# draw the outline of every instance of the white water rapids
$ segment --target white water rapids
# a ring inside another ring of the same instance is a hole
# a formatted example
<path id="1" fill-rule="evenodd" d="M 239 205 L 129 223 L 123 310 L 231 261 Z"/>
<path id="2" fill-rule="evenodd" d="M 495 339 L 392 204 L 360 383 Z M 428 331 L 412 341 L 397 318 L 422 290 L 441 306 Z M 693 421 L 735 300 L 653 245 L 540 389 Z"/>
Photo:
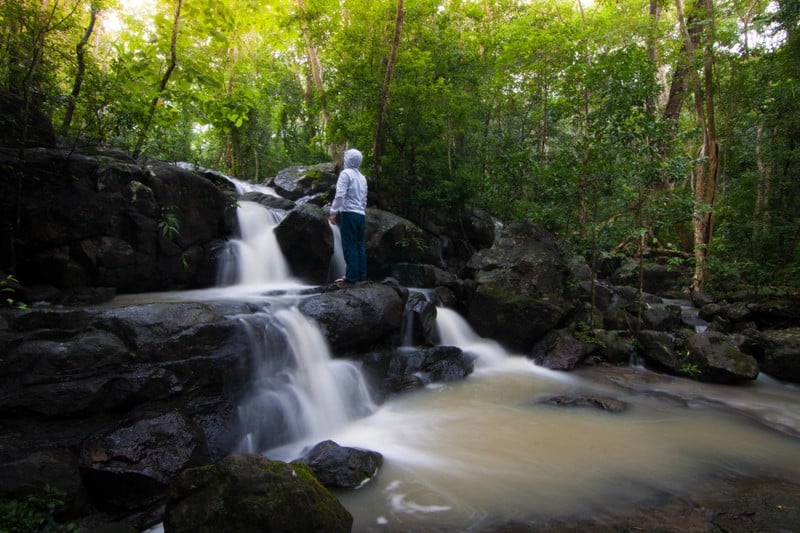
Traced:
<path id="1" fill-rule="evenodd" d="M 772 428 L 783 428 L 800 435 L 800 390 L 764 376 L 750 385 L 734 386 L 705 385 L 686 379 L 661 377 L 641 369 L 585 369 L 569 373 L 546 370 L 518 355 L 508 355 L 498 343 L 478 337 L 455 311 L 439 308 L 437 322 L 443 344 L 456 345 L 477 356 L 475 373 L 459 383 L 435 384 L 421 391 L 393 396 L 381 406 L 372 405 L 356 363 L 331 359 L 326 342 L 315 326 L 294 309 L 292 297 L 255 296 L 278 287 L 293 289 L 299 284 L 278 263 L 280 252 L 270 235 L 275 222 L 256 204 L 240 208 L 240 217 L 251 217 L 262 226 L 251 233 L 244 222 L 239 251 L 229 255 L 238 264 L 236 281 L 212 294 L 238 298 L 256 298 L 271 310 L 247 322 L 254 359 L 264 362 L 252 378 L 251 396 L 240 406 L 241 450 L 262 453 L 273 459 L 294 460 L 306 446 L 329 438 L 342 445 L 375 450 L 384 455 L 384 463 L 375 480 L 355 491 L 337 491 L 337 495 L 354 517 L 354 531 L 468 530 L 509 521 L 539 521 L 612 516 L 666 496 L 682 496 L 708 477 L 747 474 L 800 479 L 800 441 Z M 615 414 L 594 410 L 545 406 L 535 400 L 554 394 L 602 395 L 627 402 L 627 411 Z M 276 420 L 284 433 L 275 438 Z M 279 330 L 278 342 L 267 333 Z"/>

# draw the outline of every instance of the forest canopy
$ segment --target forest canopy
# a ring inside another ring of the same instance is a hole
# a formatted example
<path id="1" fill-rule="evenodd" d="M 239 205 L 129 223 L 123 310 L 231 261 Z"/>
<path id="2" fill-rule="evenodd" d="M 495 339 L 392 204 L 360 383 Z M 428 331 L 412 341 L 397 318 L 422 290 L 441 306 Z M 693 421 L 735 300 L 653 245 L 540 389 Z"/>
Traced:
<path id="1" fill-rule="evenodd" d="M 346 145 L 361 148 L 377 206 L 417 220 L 432 212 L 455 212 L 468 205 L 486 208 L 505 221 L 530 219 L 556 232 L 575 253 L 599 258 L 625 255 L 661 254 L 694 268 L 693 289 L 728 287 L 797 289 L 800 284 L 800 150 L 800 43 L 798 39 L 800 3 L 793 0 L 465 0 L 143 0 L 20 0 L 0 3 L 0 72 L 3 88 L 50 116 L 65 146 L 108 145 L 167 161 L 187 161 L 260 183 L 286 166 L 336 160 Z"/>

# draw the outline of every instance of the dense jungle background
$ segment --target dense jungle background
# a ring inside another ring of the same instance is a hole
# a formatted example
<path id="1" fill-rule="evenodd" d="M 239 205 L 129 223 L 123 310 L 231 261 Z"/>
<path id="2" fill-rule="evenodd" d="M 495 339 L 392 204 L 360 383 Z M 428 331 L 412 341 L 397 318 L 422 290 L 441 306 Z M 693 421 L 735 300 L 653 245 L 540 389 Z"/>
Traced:
<path id="1" fill-rule="evenodd" d="M 591 257 L 593 265 L 615 256 L 657 255 L 692 268 L 694 290 L 796 291 L 800 283 L 800 183 L 798 179 L 800 124 L 800 5 L 794 0 L 537 0 L 219 0 L 213 1 L 20 0 L 0 2 L 0 82 L 23 115 L 39 110 L 53 119 L 61 146 L 78 149 L 101 144 L 157 159 L 189 162 L 259 183 L 289 165 L 336 160 L 347 145 L 364 151 L 374 205 L 416 220 L 433 211 L 455 213 L 467 205 L 486 208 L 505 221 L 528 219 L 553 230 L 573 253 Z M 3 135 L 24 140 L 33 135 L 27 119 L 2 125 Z M 14 253 L 7 253 L 0 268 L 14 273 Z"/>

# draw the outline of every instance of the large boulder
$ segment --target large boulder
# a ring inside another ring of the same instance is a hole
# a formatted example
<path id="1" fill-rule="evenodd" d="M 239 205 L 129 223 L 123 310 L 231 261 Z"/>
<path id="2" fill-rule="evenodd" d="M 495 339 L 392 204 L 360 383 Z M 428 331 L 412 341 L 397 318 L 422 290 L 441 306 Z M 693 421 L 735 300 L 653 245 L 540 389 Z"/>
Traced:
<path id="1" fill-rule="evenodd" d="M 557 246 L 553 235 L 538 225 L 528 222 L 521 222 L 508 227 L 491 248 L 475 253 L 467 267 L 473 272 L 477 287 L 468 309 L 467 319 L 479 335 L 495 339 L 513 350 L 527 354 L 535 343 L 564 319 L 571 307 L 565 292 L 568 269 L 561 252 Z"/>
<path id="2" fill-rule="evenodd" d="M 273 531 L 305 533 L 310 531 L 329 532 L 350 532 L 353 520 L 352 516 L 330 492 L 320 484 L 307 465 L 301 463 L 289 464 L 271 460 L 259 455 L 234 454 L 213 465 L 189 469 L 176 478 L 170 487 L 164 520 L 164 530 L 168 533 L 210 533 L 220 531 Z"/>
<path id="3" fill-rule="evenodd" d="M 39 148 L 26 150 L 0 150 L 0 164 L 9 169 L 0 180 L 0 242 L 4 259 L 25 285 L 45 284 L 64 289 L 82 286 L 112 287 L 121 292 L 176 289 L 213 285 L 216 274 L 216 248 L 233 233 L 235 218 L 230 199 L 218 186 L 190 171 L 156 161 L 140 164 L 121 152 L 107 151 L 90 155 L 71 151 Z"/>
<path id="4" fill-rule="evenodd" d="M 689 352 L 689 361 L 696 366 L 699 372 L 698 380 L 722 383 L 734 383 L 753 380 L 757 378 L 759 371 L 758 362 L 751 356 L 740 351 L 728 336 L 723 333 L 712 331 L 693 334 L 687 341 L 686 345 Z"/>
<path id="5" fill-rule="evenodd" d="M 334 249 L 334 243 L 332 230 L 328 222 L 328 215 L 322 208 L 311 204 L 300 204 L 293 208 L 275 229 L 275 235 L 292 273 L 310 283 L 318 284 L 328 282 L 328 273 Z"/>
<path id="6" fill-rule="evenodd" d="M 401 292 L 386 284 L 369 282 L 340 287 L 332 284 L 329 290 L 305 298 L 297 305 L 300 311 L 320 325 L 326 338 L 335 353 L 368 349 L 375 344 L 397 344 L 403 320 L 405 297 Z"/>
<path id="7" fill-rule="evenodd" d="M 417 226 L 408 220 L 388 212 L 376 209 L 368 208 L 367 213 L 367 226 L 366 230 L 368 271 L 370 278 L 380 278 L 392 275 L 392 267 L 398 263 L 404 263 L 432 265 L 441 269 L 447 268 L 442 259 L 441 240 L 435 235 Z"/>

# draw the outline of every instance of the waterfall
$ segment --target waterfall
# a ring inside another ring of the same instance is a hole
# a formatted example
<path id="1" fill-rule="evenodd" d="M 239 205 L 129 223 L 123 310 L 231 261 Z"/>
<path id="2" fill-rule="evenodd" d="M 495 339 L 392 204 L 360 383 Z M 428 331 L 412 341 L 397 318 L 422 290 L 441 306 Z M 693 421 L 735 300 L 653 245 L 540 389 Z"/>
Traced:
<path id="1" fill-rule="evenodd" d="M 477 356 L 476 364 L 484 366 L 494 366 L 504 361 L 509 356 L 498 342 L 478 336 L 465 320 L 454 310 L 443 307 L 437 307 L 437 316 L 436 325 L 441 345 L 459 346 L 464 352 L 473 354 Z"/>
<path id="2" fill-rule="evenodd" d="M 334 240 L 334 251 L 329 268 L 328 280 L 332 281 L 344 276 L 346 268 L 341 241 L 341 234 L 339 226 L 329 223 Z"/>
<path id="3" fill-rule="evenodd" d="M 240 201 L 237 213 L 240 237 L 230 241 L 220 258 L 218 285 L 260 285 L 282 283 L 294 283 L 290 275 L 288 266 L 274 234 L 274 229 L 285 216 L 285 212 L 267 208 L 255 202 Z"/>
<path id="4" fill-rule="evenodd" d="M 359 366 L 349 361 L 331 359 L 329 348 L 318 327 L 292 306 L 271 313 L 262 313 L 240 317 L 249 337 L 251 353 L 251 386 L 248 398 L 237 408 L 240 433 L 243 437 L 238 448 L 241 452 L 260 453 L 299 440 L 321 438 L 351 421 L 372 413 L 374 406 Z"/>

